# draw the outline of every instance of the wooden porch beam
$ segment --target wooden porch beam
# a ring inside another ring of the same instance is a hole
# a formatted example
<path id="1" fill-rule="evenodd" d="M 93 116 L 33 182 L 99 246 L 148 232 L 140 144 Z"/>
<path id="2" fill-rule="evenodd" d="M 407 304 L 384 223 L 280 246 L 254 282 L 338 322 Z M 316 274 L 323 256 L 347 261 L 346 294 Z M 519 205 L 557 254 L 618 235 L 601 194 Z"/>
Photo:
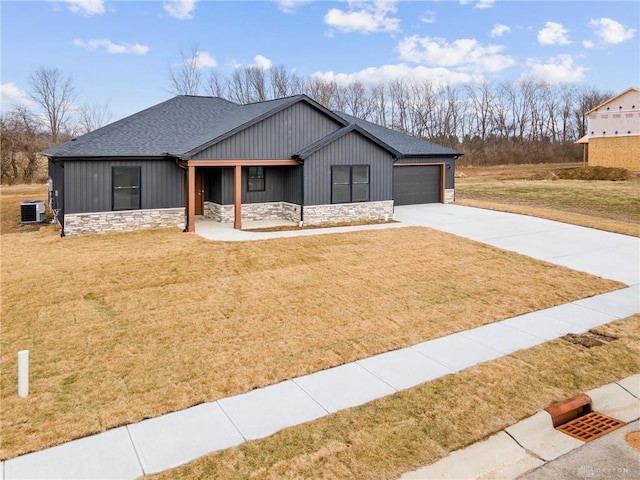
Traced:
<path id="1" fill-rule="evenodd" d="M 187 205 L 187 232 L 195 232 L 195 210 L 196 194 L 195 189 L 196 184 L 195 179 L 195 166 L 188 166 L 187 171 L 188 182 Z"/>
<path id="2" fill-rule="evenodd" d="M 261 166 L 265 167 L 272 166 L 294 166 L 301 165 L 301 162 L 293 159 L 230 159 L 218 160 L 212 159 L 210 160 L 180 160 L 179 164 L 184 167 L 194 166 L 203 167 L 225 167 L 248 166 Z"/>
<path id="3" fill-rule="evenodd" d="M 242 227 L 241 209 L 242 175 L 242 166 L 236 163 L 234 170 L 234 229 L 241 229 Z"/>

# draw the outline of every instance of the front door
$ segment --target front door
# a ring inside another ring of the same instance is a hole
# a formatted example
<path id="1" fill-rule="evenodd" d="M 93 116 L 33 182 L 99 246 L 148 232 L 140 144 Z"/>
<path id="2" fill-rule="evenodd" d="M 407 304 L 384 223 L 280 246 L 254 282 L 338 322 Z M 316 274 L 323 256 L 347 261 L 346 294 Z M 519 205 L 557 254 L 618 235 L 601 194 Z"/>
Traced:
<path id="1" fill-rule="evenodd" d="M 195 202 L 195 215 L 204 215 L 204 175 L 202 169 L 196 169 L 195 182 L 195 191 L 196 195 Z"/>

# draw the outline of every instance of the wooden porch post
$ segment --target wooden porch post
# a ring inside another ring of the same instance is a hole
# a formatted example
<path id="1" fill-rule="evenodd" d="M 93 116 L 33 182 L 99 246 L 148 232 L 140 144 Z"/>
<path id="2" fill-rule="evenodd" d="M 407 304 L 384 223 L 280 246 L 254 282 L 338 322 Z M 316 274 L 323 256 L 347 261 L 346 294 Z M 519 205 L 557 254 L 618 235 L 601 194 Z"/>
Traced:
<path id="1" fill-rule="evenodd" d="M 195 166 L 189 165 L 187 170 L 188 182 L 187 207 L 187 232 L 195 232 L 195 204 L 196 200 L 195 183 Z"/>
<path id="2" fill-rule="evenodd" d="M 242 229 L 241 208 L 242 177 L 242 168 L 240 164 L 236 164 L 234 168 L 234 229 Z"/>

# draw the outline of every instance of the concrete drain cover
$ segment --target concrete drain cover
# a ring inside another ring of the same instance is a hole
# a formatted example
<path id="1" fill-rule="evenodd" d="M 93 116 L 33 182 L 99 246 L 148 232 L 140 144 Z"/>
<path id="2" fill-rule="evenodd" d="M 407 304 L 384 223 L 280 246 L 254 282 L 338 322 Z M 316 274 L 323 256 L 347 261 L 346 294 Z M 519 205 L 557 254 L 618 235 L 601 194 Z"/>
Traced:
<path id="1" fill-rule="evenodd" d="M 604 435 L 625 425 L 625 423 L 613 418 L 607 416 L 598 412 L 591 412 L 572 420 L 555 428 L 562 432 L 584 442 L 589 442 Z"/>
<path id="2" fill-rule="evenodd" d="M 635 431 L 637 432 L 631 432 L 627 434 L 626 439 L 630 446 L 639 451 L 640 451 L 640 431 Z"/>

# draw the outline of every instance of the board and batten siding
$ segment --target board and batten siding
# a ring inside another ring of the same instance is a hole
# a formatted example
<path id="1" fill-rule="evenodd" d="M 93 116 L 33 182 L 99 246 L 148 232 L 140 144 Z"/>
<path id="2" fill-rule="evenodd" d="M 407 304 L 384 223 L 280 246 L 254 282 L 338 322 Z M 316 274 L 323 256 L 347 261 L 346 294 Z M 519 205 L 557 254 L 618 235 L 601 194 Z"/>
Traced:
<path id="1" fill-rule="evenodd" d="M 53 192 L 51 209 L 55 209 L 59 211 L 58 218 L 62 223 L 64 219 L 64 169 L 62 164 L 53 162 L 53 160 L 49 159 L 48 164 L 48 175 L 51 179 L 53 183 Z"/>
<path id="2" fill-rule="evenodd" d="M 445 189 L 453 189 L 455 182 L 455 162 L 454 157 L 450 156 L 409 156 L 400 159 L 395 162 L 395 164 L 417 164 L 440 163 L 444 163 L 445 173 Z"/>
<path id="3" fill-rule="evenodd" d="M 65 160 L 64 165 L 64 185 L 82 186 L 82 188 L 65 189 L 64 205 L 65 213 L 81 213 L 110 211 L 112 207 L 112 166 L 122 166 L 141 167 L 141 209 L 148 209 L 184 207 L 184 184 L 185 172 L 174 161 L 154 160 L 136 160 L 132 159 L 115 161 L 99 160 Z"/>
<path id="4" fill-rule="evenodd" d="M 241 131 L 230 137 L 195 154 L 191 159 L 276 159 L 291 158 L 293 154 L 342 127 L 333 119 L 304 102 L 299 102 Z"/>
<path id="5" fill-rule="evenodd" d="M 393 170 L 393 155 L 356 131 L 347 134 L 309 156 L 304 163 L 304 205 L 323 205 L 331 203 L 331 165 L 370 165 L 370 201 L 392 200 Z"/>
<path id="6" fill-rule="evenodd" d="M 242 204 L 273 202 L 282 201 L 301 204 L 302 167 L 265 167 L 265 191 L 248 192 L 248 167 L 242 167 Z M 205 168 L 205 200 L 222 205 L 233 204 L 234 174 L 233 168 L 225 167 Z"/>

